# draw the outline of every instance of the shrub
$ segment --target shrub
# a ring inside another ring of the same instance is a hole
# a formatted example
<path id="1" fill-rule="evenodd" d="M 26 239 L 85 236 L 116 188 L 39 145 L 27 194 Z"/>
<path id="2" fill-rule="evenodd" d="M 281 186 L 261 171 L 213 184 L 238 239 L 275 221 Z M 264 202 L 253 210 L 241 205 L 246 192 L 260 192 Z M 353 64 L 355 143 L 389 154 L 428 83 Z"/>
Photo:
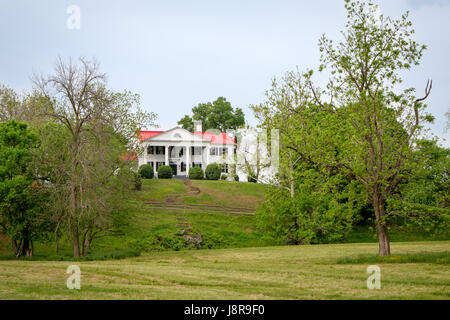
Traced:
<path id="1" fill-rule="evenodd" d="M 193 167 L 189 169 L 189 179 L 191 179 L 200 180 L 204 178 L 204 171 L 199 167 Z"/>
<path id="2" fill-rule="evenodd" d="M 235 181 L 239 181 L 239 177 L 236 173 L 236 175 L 234 175 L 234 179 Z"/>
<path id="3" fill-rule="evenodd" d="M 208 180 L 219 180 L 219 179 L 221 175 L 221 169 L 219 165 L 214 163 L 208 165 L 205 172 L 206 178 Z"/>
<path id="4" fill-rule="evenodd" d="M 139 167 L 139 173 L 142 178 L 148 179 L 152 179 L 154 176 L 154 172 L 153 167 L 149 164 L 145 164 Z"/>
<path id="5" fill-rule="evenodd" d="M 248 182 L 252 183 L 256 183 L 257 181 L 254 177 L 250 176 L 247 176 L 247 178 Z"/>
<path id="6" fill-rule="evenodd" d="M 228 175 L 226 174 L 222 174 L 220 178 L 222 180 L 227 180 L 228 179 Z"/>
<path id="7" fill-rule="evenodd" d="M 173 174 L 172 169 L 170 166 L 165 165 L 158 167 L 158 178 L 161 179 L 168 179 L 172 178 Z"/>
<path id="8" fill-rule="evenodd" d="M 142 180 L 141 175 L 135 172 L 133 172 L 134 174 L 134 189 L 138 191 L 142 190 Z"/>

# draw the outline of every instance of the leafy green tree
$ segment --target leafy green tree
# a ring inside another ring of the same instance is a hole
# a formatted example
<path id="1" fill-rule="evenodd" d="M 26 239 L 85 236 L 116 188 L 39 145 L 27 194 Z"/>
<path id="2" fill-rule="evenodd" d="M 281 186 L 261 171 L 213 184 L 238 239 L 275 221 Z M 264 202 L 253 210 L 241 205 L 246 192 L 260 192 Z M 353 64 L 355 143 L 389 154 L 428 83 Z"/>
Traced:
<path id="1" fill-rule="evenodd" d="M 189 131 L 193 131 L 194 129 L 194 123 L 191 117 L 187 115 L 185 115 L 182 119 L 177 122 L 180 125 L 185 129 Z"/>
<path id="2" fill-rule="evenodd" d="M 6 122 L 0 123 L 0 223 L 5 230 L 7 235 L 11 238 L 14 252 L 17 257 L 22 255 L 33 256 L 33 242 L 43 231 L 39 221 L 38 191 L 39 187 L 35 182 L 33 171 L 32 150 L 38 148 L 38 138 L 25 124 L 13 120 Z"/>
<path id="3" fill-rule="evenodd" d="M 355 199 L 360 192 L 357 184 L 338 175 L 324 175 L 311 166 L 303 164 L 297 168 L 296 177 L 296 191 L 292 197 L 289 190 L 272 186 L 267 193 L 266 200 L 256 211 L 257 225 L 263 230 L 265 235 L 275 240 L 281 244 L 292 244 L 329 243 L 343 240 L 350 230 L 360 208 L 357 201 L 347 201 L 351 199 Z"/>
<path id="4" fill-rule="evenodd" d="M 436 140 L 418 140 L 414 149 L 412 157 L 408 165 L 411 175 L 400 183 L 398 190 L 388 201 L 387 206 L 390 215 L 389 218 L 401 226 L 405 227 L 408 231 L 412 230 L 421 232 L 425 232 L 434 235 L 448 235 L 450 228 L 450 149 L 439 146 Z"/>
<path id="5" fill-rule="evenodd" d="M 201 103 L 197 106 L 192 108 L 192 117 L 186 115 L 177 123 L 187 129 L 192 129 L 194 125 L 194 120 L 198 120 L 202 121 L 202 129 L 205 131 L 209 129 L 216 129 L 221 131 L 225 131 L 228 129 L 237 129 L 245 125 L 245 116 L 241 108 L 234 109 L 228 101 L 223 97 L 219 97 L 213 102 Z"/>
<path id="6" fill-rule="evenodd" d="M 376 16 L 377 8 L 372 2 L 346 1 L 345 6 L 347 13 L 346 30 L 342 33 L 345 39 L 336 45 L 324 36 L 318 41 L 321 54 L 320 72 L 330 68 L 330 80 L 325 91 L 312 84 L 313 71 L 302 74 L 292 72 L 287 74 L 281 87 L 275 80 L 265 106 L 254 108 L 264 125 L 282 129 L 285 136 L 279 149 L 286 148 L 284 161 L 280 166 L 280 176 L 290 183 L 291 197 L 295 197 L 295 164 L 297 160 L 309 162 L 321 170 L 334 172 L 363 184 L 367 200 L 373 205 L 377 228 L 380 256 L 390 255 L 390 242 L 386 209 L 388 200 L 398 191 L 399 184 L 410 175 L 407 164 L 412 155 L 414 143 L 421 131 L 423 122 L 433 121 L 433 117 L 425 112 L 426 105 L 422 103 L 430 94 L 432 83 L 428 82 L 423 97 L 416 97 L 412 88 L 399 92 L 395 86 L 402 81 L 400 73 L 418 64 L 426 47 L 412 40 L 413 29 L 406 13 L 398 20 Z"/>

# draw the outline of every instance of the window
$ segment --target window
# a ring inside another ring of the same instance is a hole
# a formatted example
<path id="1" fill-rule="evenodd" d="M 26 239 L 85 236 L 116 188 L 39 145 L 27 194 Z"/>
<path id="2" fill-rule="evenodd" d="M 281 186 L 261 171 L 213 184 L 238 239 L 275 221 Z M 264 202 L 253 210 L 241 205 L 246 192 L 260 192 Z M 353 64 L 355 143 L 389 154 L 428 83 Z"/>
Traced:
<path id="1" fill-rule="evenodd" d="M 156 154 L 160 155 L 162 155 L 160 154 L 165 155 L 165 147 L 163 146 L 156 146 Z"/>
<path id="2" fill-rule="evenodd" d="M 156 162 L 156 171 L 157 171 L 159 167 L 165 165 L 165 162 Z"/>
<path id="3" fill-rule="evenodd" d="M 192 155 L 201 155 L 202 153 L 202 147 L 191 147 L 191 151 Z"/>
<path id="4" fill-rule="evenodd" d="M 227 155 L 228 153 L 228 148 L 226 147 L 211 147 L 210 150 L 210 155 L 217 156 Z"/>
<path id="5" fill-rule="evenodd" d="M 221 171 L 223 173 L 228 173 L 228 164 L 222 164 Z"/>
<path id="6" fill-rule="evenodd" d="M 184 147 L 181 147 L 179 153 L 179 157 L 181 158 L 183 156 L 184 152 Z M 182 171 L 184 171 L 183 169 Z"/>
<path id="7" fill-rule="evenodd" d="M 149 146 L 147 149 L 147 154 L 151 155 L 154 154 L 154 147 L 153 146 Z"/>
<path id="8" fill-rule="evenodd" d="M 169 147 L 169 154 L 171 158 L 175 158 L 176 156 L 176 148 L 174 147 Z"/>
<path id="9" fill-rule="evenodd" d="M 186 170 L 186 164 L 183 162 L 182 161 L 180 165 L 181 167 L 181 172 L 185 172 Z"/>
<path id="10" fill-rule="evenodd" d="M 192 162 L 192 167 L 197 167 L 202 168 L 202 163 L 200 162 Z"/>

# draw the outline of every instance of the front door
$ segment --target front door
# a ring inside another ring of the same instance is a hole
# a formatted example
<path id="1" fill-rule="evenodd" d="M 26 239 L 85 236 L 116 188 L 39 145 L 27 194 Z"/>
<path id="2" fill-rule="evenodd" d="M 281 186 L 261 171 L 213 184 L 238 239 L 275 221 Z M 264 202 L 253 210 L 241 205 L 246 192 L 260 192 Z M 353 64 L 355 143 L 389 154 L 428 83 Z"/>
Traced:
<path id="1" fill-rule="evenodd" d="M 177 175 L 177 165 L 175 164 L 170 164 L 170 166 L 172 169 L 173 175 Z"/>

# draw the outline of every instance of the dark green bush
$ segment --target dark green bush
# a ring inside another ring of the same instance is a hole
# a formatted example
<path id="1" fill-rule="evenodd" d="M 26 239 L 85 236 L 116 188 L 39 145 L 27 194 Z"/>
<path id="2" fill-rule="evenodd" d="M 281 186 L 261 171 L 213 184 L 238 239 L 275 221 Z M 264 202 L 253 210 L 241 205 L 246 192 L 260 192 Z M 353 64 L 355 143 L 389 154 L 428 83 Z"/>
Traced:
<path id="1" fill-rule="evenodd" d="M 205 172 L 206 178 L 208 180 L 219 180 L 219 179 L 221 175 L 221 169 L 219 165 L 214 163 L 208 165 Z"/>
<path id="2" fill-rule="evenodd" d="M 236 175 L 234 175 L 234 179 L 235 181 L 239 181 L 239 177 L 236 173 Z"/>
<path id="3" fill-rule="evenodd" d="M 165 165 L 158 167 L 158 178 L 161 179 L 168 179 L 172 178 L 173 174 L 172 169 L 170 166 Z"/>
<path id="4" fill-rule="evenodd" d="M 226 174 L 222 174 L 220 178 L 222 180 L 227 180 L 228 179 L 228 175 Z"/>
<path id="5" fill-rule="evenodd" d="M 42 254 L 35 255 L 32 257 L 24 257 L 16 258 L 15 255 L 10 254 L 8 255 L 0 255 L 0 260 L 15 260 L 38 261 L 85 261 L 104 260 L 121 259 L 133 257 L 140 256 L 140 250 L 136 249 L 116 249 L 118 250 L 101 251 L 90 253 L 85 257 L 74 258 L 72 254 L 54 254 L 46 255 Z"/>
<path id="6" fill-rule="evenodd" d="M 204 171 L 199 167 L 193 167 L 189 169 L 189 179 L 191 179 L 200 180 L 204 178 Z"/>
<path id="7" fill-rule="evenodd" d="M 142 190 L 142 180 L 141 175 L 135 172 L 133 172 L 134 174 L 134 189 L 138 191 Z"/>
<path id="8" fill-rule="evenodd" d="M 248 182 L 255 183 L 258 181 L 253 177 L 251 176 L 247 176 L 247 178 Z"/>
<path id="9" fill-rule="evenodd" d="M 153 167 L 149 164 L 143 164 L 145 165 L 141 165 L 139 169 L 139 173 L 142 178 L 148 179 L 152 179 L 154 176 L 154 171 Z"/>

